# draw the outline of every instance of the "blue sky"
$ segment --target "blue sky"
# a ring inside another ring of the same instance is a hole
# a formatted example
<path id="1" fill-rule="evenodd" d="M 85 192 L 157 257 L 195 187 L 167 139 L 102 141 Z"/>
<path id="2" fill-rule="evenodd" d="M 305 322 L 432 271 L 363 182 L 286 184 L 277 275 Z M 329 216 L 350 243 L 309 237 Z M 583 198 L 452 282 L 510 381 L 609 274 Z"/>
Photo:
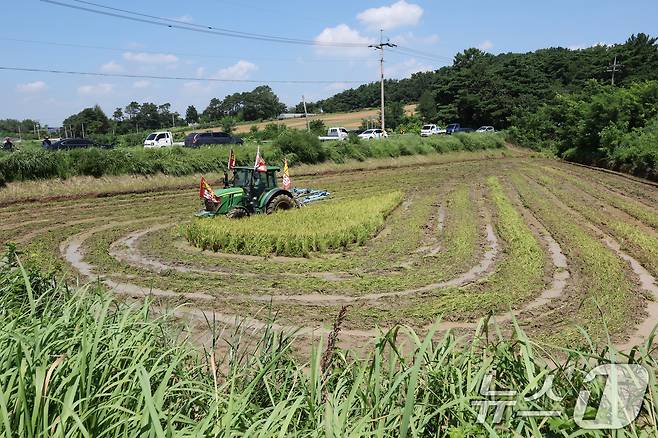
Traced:
<path id="1" fill-rule="evenodd" d="M 315 2 L 236 0 L 159 1 L 151 0 L 92 0 L 100 4 L 194 24 L 329 43 L 341 42 L 366 44 L 376 41 L 381 27 L 393 43 L 434 55 L 429 57 L 389 53 L 386 60 L 387 77 L 405 78 L 415 71 L 435 69 L 449 63 L 454 54 L 468 47 L 479 47 L 492 53 L 529 51 L 544 47 L 558 46 L 578 48 L 600 43 L 622 42 L 632 33 L 658 34 L 658 2 L 651 0 L 624 2 L 603 0 L 505 1 L 476 1 L 378 0 Z M 307 100 L 317 100 L 354 85 L 348 81 L 372 81 L 378 78 L 377 54 L 371 49 L 286 44 L 233 38 L 175 29 L 84 12 L 37 0 L 8 1 L 5 5 L 0 40 L 3 66 L 70 70 L 96 72 L 226 79 L 283 80 L 324 80 L 324 84 L 270 84 L 285 104 L 296 104 L 304 94 Z M 0 71 L 1 108 L 0 118 L 35 118 L 43 124 L 58 126 L 64 117 L 97 103 L 110 115 L 115 107 L 122 107 L 131 101 L 170 102 L 174 110 L 183 113 L 187 105 L 194 104 L 201 112 L 211 98 L 254 88 L 257 84 L 68 76 L 43 73 Z M 45 44 L 41 42 L 90 46 L 97 48 Z M 82 5 L 74 0 L 57 0 L 64 3 Z"/>

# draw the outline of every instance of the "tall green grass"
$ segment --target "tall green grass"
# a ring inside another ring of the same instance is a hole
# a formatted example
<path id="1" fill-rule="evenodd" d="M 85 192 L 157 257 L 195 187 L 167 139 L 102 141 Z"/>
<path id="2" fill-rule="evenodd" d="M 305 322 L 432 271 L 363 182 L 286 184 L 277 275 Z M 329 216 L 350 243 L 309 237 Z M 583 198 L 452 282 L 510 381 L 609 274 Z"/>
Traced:
<path id="1" fill-rule="evenodd" d="M 221 217 L 198 219 L 192 223 L 183 227 L 183 233 L 192 244 L 201 248 L 209 250 L 261 256 L 275 255 L 294 256 L 307 256 L 312 252 L 322 252 L 344 248 L 351 244 L 362 245 L 383 226 L 386 216 L 402 201 L 402 192 L 396 192 L 360 199 L 320 204 L 268 215 L 261 214 L 238 220 Z"/>
<path id="2" fill-rule="evenodd" d="M 68 178 L 73 176 L 144 175 L 164 174 L 178 176 L 198 173 L 223 171 L 227 162 L 229 146 L 219 146 L 194 149 L 176 147 L 159 149 L 123 148 L 108 150 L 94 148 L 66 151 L 46 151 L 39 149 L 28 149 L 10 153 L 0 152 L 0 186 L 10 182 L 54 178 Z M 436 152 L 441 153 L 460 150 L 480 150 L 504 147 L 504 141 L 500 135 L 463 134 L 438 138 L 423 139 L 412 135 L 394 136 L 386 141 L 334 142 L 320 144 L 317 138 L 295 131 L 283 134 L 275 142 L 261 145 L 250 143 L 235 147 L 237 162 L 241 165 L 252 165 L 257 146 L 269 164 L 281 164 L 285 156 L 291 164 L 311 164 L 328 161 L 341 163 L 347 160 L 364 160 L 369 158 L 398 157 Z"/>
<path id="3" fill-rule="evenodd" d="M 115 304 L 108 295 L 90 288 L 70 289 L 48 276 L 21 268 L 13 258 L 0 266 L 0 421 L 0 435 L 34 437 L 115 437 L 138 436 L 161 437 L 237 436 L 282 437 L 365 437 L 576 436 L 582 433 L 571 418 L 584 375 L 597 364 L 628 361 L 644 365 L 650 373 L 650 384 L 640 416 L 633 425 L 613 433 L 616 437 L 656 436 L 656 359 L 642 347 L 628 356 L 613 353 L 609 345 L 580 351 L 547 347 L 531 341 L 518 326 L 508 338 L 496 332 L 481 331 L 467 343 L 450 335 L 439 337 L 432 331 L 423 336 L 403 326 L 383 334 L 358 359 L 350 351 L 337 348 L 342 317 L 338 319 L 328 347 L 317 343 L 307 362 L 292 355 L 293 342 L 306 342 L 291 335 L 265 330 L 255 344 L 247 342 L 244 329 L 231 330 L 224 353 L 199 352 L 183 340 L 170 318 L 154 316 L 147 304 L 138 308 Z M 497 389 L 518 390 L 519 409 L 563 411 L 559 418 L 521 418 L 509 408 L 500 425 L 491 425 L 492 408 L 485 424 L 477 423 L 478 408 L 471 402 L 482 399 L 479 392 L 485 377 L 495 369 Z M 563 400 L 552 402 L 545 397 L 531 402 L 522 398 L 538 392 L 549 375 L 554 379 L 553 391 Z M 588 387 L 594 400 L 600 397 L 604 381 L 595 381 Z M 586 436 L 610 436 L 610 431 L 592 431 Z"/>

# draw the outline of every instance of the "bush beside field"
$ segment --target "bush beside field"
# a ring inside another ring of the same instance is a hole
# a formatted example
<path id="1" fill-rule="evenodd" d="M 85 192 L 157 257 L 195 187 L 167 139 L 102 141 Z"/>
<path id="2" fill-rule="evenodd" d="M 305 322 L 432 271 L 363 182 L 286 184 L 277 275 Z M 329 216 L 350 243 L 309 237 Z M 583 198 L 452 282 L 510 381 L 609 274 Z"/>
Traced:
<path id="1" fill-rule="evenodd" d="M 177 147 L 160 149 L 120 148 L 111 150 L 91 149 L 52 152 L 41 150 L 23 150 L 12 153 L 0 152 L 0 185 L 16 181 L 55 178 L 65 179 L 73 176 L 144 175 L 164 174 L 178 176 L 208 172 L 220 172 L 226 167 L 229 146 L 219 146 L 196 149 Z M 252 165 L 258 147 L 268 163 L 280 165 L 285 157 L 292 164 L 312 164 L 330 161 L 340 163 L 350 160 L 357 160 L 467 150 L 471 151 L 504 147 L 503 135 L 463 134 L 425 139 L 412 135 L 398 135 L 384 141 L 360 141 L 356 139 L 344 142 L 320 143 L 316 136 L 300 131 L 286 130 L 274 142 L 260 145 L 250 143 L 235 147 L 237 162 L 241 165 Z"/>
<path id="2" fill-rule="evenodd" d="M 365 355 L 316 343 L 307 361 L 293 356 L 293 336 L 266 329 L 256 344 L 246 336 L 247 327 L 222 331 L 229 349 L 225 352 L 202 353 L 186 343 L 173 318 L 155 317 L 150 306 L 132 307 L 114 302 L 109 294 L 88 288 L 71 289 L 52 276 L 19 267 L 12 251 L 0 266 L 0 374 L 3 380 L 0 395 L 0 436 L 92 436 L 115 437 L 136 436 L 330 436 L 334 437 L 477 436 L 576 436 L 583 433 L 573 419 L 578 392 L 586 385 L 596 399 L 603 390 L 605 378 L 584 385 L 584 377 L 595 365 L 629 360 L 644 366 L 651 375 L 638 420 L 623 430 L 614 432 L 619 436 L 653 436 L 656 429 L 656 359 L 642 347 L 629 358 L 594 345 L 582 350 L 561 350 L 530 340 L 519 327 L 507 338 L 496 331 L 481 331 L 466 343 L 451 335 L 420 334 L 401 326 L 382 333 Z M 477 421 L 481 388 L 488 374 L 495 371 L 497 388 L 518 390 L 518 409 L 536 411 L 549 409 L 561 412 L 559 418 L 519 417 L 508 408 L 499 425 L 491 425 L 494 406 L 490 407 L 485 425 Z M 552 390 L 561 400 L 527 397 L 539 393 L 548 377 L 553 379 Z M 608 436 L 610 431 L 591 431 L 590 436 Z"/>
<path id="3" fill-rule="evenodd" d="M 382 227 L 386 217 L 402 201 L 402 193 L 397 191 L 388 194 L 336 203 L 332 202 L 269 215 L 258 215 L 239 220 L 225 218 L 199 219 L 183 227 L 183 233 L 192 244 L 201 248 L 217 251 L 262 256 L 275 255 L 299 257 L 308 255 L 312 252 L 323 252 L 345 248 L 350 244 L 362 245 Z M 342 218 L 337 222 L 336 217 Z"/>

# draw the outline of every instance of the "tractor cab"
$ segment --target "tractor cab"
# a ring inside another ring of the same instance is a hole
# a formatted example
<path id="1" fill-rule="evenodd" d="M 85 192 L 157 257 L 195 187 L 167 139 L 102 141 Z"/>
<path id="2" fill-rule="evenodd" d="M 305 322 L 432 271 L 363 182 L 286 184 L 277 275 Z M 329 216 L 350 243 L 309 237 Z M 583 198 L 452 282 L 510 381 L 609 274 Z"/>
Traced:
<path id="1" fill-rule="evenodd" d="M 276 173 L 281 169 L 278 167 L 268 166 L 266 172 L 257 172 L 251 167 L 235 167 L 233 170 L 233 179 L 229 182 L 228 187 L 241 187 L 251 194 L 252 196 L 257 198 L 261 196 L 264 192 L 278 187 Z"/>

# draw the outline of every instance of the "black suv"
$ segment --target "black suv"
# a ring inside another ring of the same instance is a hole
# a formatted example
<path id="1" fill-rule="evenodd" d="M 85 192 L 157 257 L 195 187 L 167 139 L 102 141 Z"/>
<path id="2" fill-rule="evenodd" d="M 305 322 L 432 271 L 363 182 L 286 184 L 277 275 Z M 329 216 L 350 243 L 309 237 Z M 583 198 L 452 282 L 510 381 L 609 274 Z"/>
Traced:
<path id="1" fill-rule="evenodd" d="M 223 132 L 206 132 L 202 133 L 192 133 L 186 136 L 184 143 L 185 147 L 191 147 L 195 148 L 204 145 L 231 144 L 243 144 L 244 142 L 242 138 L 233 136 Z"/>
<path id="2" fill-rule="evenodd" d="M 112 145 L 100 144 L 94 141 L 89 139 L 75 138 L 67 138 L 54 142 L 49 145 L 43 145 L 44 149 L 49 150 L 74 149 L 95 147 L 105 149 L 111 149 L 115 147 Z"/>

